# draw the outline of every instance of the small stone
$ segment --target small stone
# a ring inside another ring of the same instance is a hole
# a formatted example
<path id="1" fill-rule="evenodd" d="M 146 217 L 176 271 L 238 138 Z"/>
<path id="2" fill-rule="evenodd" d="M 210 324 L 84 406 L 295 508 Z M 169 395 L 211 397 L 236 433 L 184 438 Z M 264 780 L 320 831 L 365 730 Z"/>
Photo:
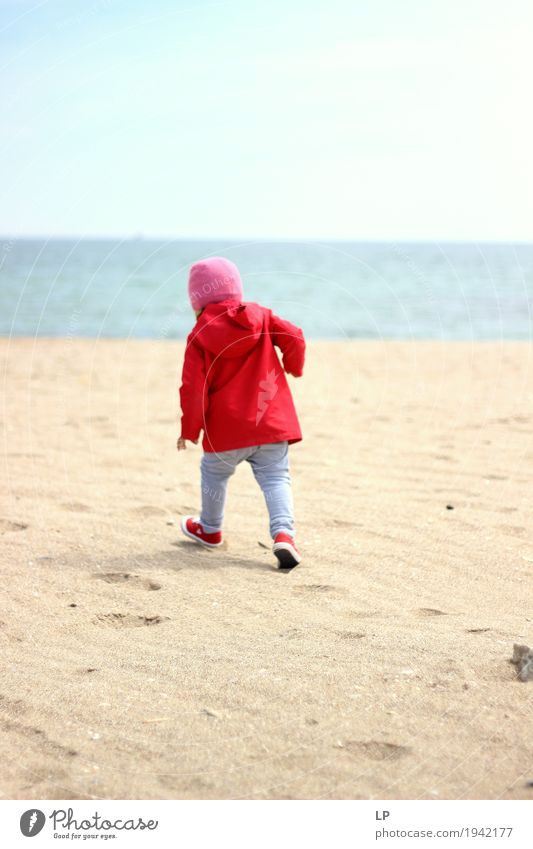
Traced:
<path id="1" fill-rule="evenodd" d="M 513 656 L 510 662 L 517 666 L 518 670 L 517 676 L 519 680 L 524 682 L 529 681 L 533 681 L 533 650 L 526 645 L 514 644 L 513 649 Z"/>
<path id="2" fill-rule="evenodd" d="M 454 508 L 454 506 L 450 504 L 447 504 L 446 507 L 447 510 L 453 510 Z"/>

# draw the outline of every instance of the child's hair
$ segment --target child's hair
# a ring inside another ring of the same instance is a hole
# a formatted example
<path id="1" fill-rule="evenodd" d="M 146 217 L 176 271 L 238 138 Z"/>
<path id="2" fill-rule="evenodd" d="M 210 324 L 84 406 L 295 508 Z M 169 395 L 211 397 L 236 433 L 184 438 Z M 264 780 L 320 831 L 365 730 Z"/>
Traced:
<path id="1" fill-rule="evenodd" d="M 215 303 L 231 298 L 241 301 L 243 296 L 243 288 L 239 271 L 235 264 L 229 260 L 221 257 L 212 257 L 194 264 L 190 267 L 188 286 L 189 297 L 193 311 L 201 310 L 210 303 Z"/>

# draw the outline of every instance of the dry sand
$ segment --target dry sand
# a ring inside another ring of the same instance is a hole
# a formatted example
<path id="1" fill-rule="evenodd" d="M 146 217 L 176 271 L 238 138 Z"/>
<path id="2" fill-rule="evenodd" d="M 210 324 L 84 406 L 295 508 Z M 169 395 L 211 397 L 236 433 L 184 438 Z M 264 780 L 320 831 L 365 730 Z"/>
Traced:
<path id="1" fill-rule="evenodd" d="M 2 416 L 4 490 L 1 509 L 3 596 L 0 627 L 3 663 L 0 682 L 1 792 L 8 798 L 527 798 L 533 797 L 532 683 L 520 683 L 510 662 L 514 642 L 533 644 L 531 484 L 533 475 L 533 404 L 531 347 L 524 343 L 315 342 L 310 345 L 305 379 L 293 382 L 305 439 L 291 450 L 299 542 L 305 562 L 288 576 L 273 569 L 264 504 L 247 465 L 230 483 L 226 550 L 206 551 L 179 537 L 178 516 L 198 509 L 200 448 L 175 452 L 178 381 L 183 344 L 167 342 L 14 339 L 1 341 L 6 398 Z"/>

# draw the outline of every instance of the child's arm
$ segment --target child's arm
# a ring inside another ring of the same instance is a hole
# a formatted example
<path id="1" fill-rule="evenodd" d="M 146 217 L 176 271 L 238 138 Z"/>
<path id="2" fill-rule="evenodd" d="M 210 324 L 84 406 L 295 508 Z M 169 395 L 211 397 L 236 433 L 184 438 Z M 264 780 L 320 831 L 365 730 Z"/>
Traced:
<path id="1" fill-rule="evenodd" d="M 203 352 L 200 346 L 189 338 L 187 343 L 182 372 L 182 382 L 180 390 L 180 398 L 182 414 L 181 423 L 181 434 L 177 446 L 180 451 L 186 447 L 185 440 L 197 443 L 204 424 L 207 396 L 207 387 Z"/>
<path id="2" fill-rule="evenodd" d="M 303 372 L 305 357 L 305 341 L 303 331 L 292 323 L 281 318 L 271 313 L 270 320 L 270 331 L 272 338 L 273 344 L 279 347 L 282 352 L 282 359 L 284 370 L 288 373 L 296 377 L 302 376 Z"/>

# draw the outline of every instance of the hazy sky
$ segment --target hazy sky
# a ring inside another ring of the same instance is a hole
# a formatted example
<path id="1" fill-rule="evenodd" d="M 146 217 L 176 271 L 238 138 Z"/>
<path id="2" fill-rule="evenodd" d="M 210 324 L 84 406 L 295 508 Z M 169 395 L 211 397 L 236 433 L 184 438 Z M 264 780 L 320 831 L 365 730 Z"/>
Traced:
<path id="1" fill-rule="evenodd" d="M 2 86 L 0 157 L 0 232 L 6 234 L 209 237 L 252 238 L 530 240 L 533 236 L 533 125 L 531 111 L 533 72 L 533 5 L 530 0 L 256 0 L 98 0 L 0 0 L 0 59 Z"/>

